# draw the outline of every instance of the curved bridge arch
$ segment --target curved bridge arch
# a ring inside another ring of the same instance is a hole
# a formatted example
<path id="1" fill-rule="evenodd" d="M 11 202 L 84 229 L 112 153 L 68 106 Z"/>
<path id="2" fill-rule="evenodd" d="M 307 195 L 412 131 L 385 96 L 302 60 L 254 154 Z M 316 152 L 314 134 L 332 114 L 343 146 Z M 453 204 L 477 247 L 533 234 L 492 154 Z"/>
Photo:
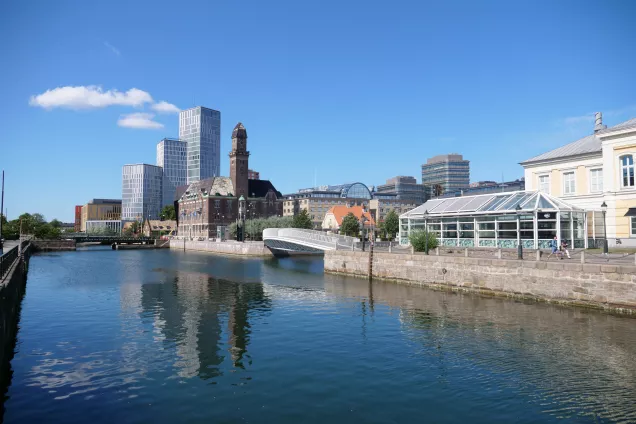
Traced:
<path id="1" fill-rule="evenodd" d="M 293 252 L 312 252 L 316 253 L 327 250 L 352 250 L 356 243 L 357 239 L 352 237 L 329 234 L 320 231 L 291 228 L 268 228 L 263 231 L 263 238 L 265 245 L 271 249 Z"/>

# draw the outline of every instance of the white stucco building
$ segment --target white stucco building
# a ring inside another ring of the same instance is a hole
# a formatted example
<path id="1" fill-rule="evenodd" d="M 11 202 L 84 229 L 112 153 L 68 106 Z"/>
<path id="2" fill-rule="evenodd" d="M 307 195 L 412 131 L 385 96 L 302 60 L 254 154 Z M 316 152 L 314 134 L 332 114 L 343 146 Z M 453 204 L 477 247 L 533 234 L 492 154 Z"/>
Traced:
<path id="1" fill-rule="evenodd" d="M 541 191 L 563 200 L 572 205 L 587 210 L 588 238 L 604 239 L 602 210 L 601 206 L 604 202 L 607 206 L 606 222 L 608 243 L 611 246 L 636 247 L 636 187 L 635 174 L 636 152 L 636 118 L 608 128 L 602 124 L 602 115 L 597 113 L 593 134 L 548 152 L 522 162 L 525 172 L 526 191 Z"/>

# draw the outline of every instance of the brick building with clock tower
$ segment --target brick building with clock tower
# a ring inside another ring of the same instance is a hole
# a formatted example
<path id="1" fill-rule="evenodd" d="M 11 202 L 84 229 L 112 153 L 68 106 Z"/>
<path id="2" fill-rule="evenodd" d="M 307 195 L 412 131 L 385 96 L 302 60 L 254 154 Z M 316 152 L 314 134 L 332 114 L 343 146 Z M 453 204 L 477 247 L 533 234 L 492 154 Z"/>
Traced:
<path id="1" fill-rule="evenodd" d="M 238 123 L 232 131 L 232 149 L 229 154 L 230 164 L 230 177 L 214 177 L 198 181 L 186 186 L 178 187 L 174 204 L 177 215 L 178 235 L 195 238 L 210 238 L 217 237 L 217 225 L 226 226 L 236 221 L 239 207 L 238 200 L 242 195 L 246 200 L 246 219 L 252 219 L 283 215 L 283 197 L 269 180 L 249 179 L 248 170 L 249 152 L 247 148 L 247 132 L 242 123 Z"/>

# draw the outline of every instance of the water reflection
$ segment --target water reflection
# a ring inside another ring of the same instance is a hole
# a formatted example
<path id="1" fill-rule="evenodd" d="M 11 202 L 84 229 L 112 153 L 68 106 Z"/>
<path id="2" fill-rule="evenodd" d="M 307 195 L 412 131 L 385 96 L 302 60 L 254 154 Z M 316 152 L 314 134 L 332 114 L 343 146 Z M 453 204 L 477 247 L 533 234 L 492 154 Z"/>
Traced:
<path id="1" fill-rule="evenodd" d="M 167 348 L 175 348 L 176 358 L 174 365 L 180 377 L 187 378 L 197 376 L 205 380 L 222 375 L 222 365 L 228 353 L 233 367 L 243 368 L 251 363 L 247 353 L 250 336 L 250 319 L 254 316 L 261 316 L 270 310 L 271 302 L 264 293 L 262 283 L 243 283 L 215 278 L 203 273 L 174 270 L 161 269 L 162 281 L 156 284 L 144 284 L 141 290 L 141 303 L 144 317 L 152 317 L 154 333 L 161 336 L 158 340 Z"/>
<path id="2" fill-rule="evenodd" d="M 636 422 L 636 319 L 609 315 L 583 309 L 562 307 L 541 303 L 512 301 L 508 299 L 492 298 L 420 289 L 416 287 L 378 282 L 369 284 L 362 280 L 347 280 L 345 284 L 339 277 L 325 279 L 325 289 L 330 295 L 361 298 L 363 315 L 368 313 L 365 304 L 381 303 L 397 310 L 405 335 L 420 345 L 419 355 L 428 356 L 438 368 L 438 378 L 443 381 L 451 369 L 466 368 L 466 360 L 470 363 L 471 372 L 462 374 L 463 385 L 479 384 L 492 391 L 511 390 L 534 399 L 546 413 L 562 418 L 583 416 L 620 422 Z"/>

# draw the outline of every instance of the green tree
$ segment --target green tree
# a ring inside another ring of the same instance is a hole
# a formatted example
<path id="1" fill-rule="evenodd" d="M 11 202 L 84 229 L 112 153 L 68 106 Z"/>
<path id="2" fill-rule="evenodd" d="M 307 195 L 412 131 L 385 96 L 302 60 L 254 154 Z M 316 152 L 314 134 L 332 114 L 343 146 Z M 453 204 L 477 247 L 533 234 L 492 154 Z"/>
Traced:
<path id="1" fill-rule="evenodd" d="M 162 209 L 160 213 L 160 216 L 162 220 L 176 220 L 176 213 L 175 209 L 173 205 L 167 205 L 162 208 Z"/>
<path id="2" fill-rule="evenodd" d="M 293 217 L 292 226 L 293 228 L 312 229 L 313 227 L 313 223 L 306 209 L 304 209 L 298 214 Z"/>
<path id="3" fill-rule="evenodd" d="M 411 244 L 416 252 L 423 252 L 426 250 L 426 246 L 427 242 L 429 251 L 436 248 L 438 246 L 438 242 L 437 238 L 435 234 L 430 232 L 427 233 L 423 231 L 415 231 L 410 234 L 409 239 Z"/>
<path id="4" fill-rule="evenodd" d="M 348 213 L 343 219 L 340 228 L 340 234 L 348 236 L 354 237 L 358 236 L 360 229 L 359 221 L 352 213 Z"/>
<path id="5" fill-rule="evenodd" d="M 392 208 L 387 214 L 384 220 L 383 228 L 387 234 L 389 239 L 394 239 L 396 235 L 399 231 L 399 218 L 396 212 Z"/>
<path id="6" fill-rule="evenodd" d="M 57 219 L 53 219 L 50 223 L 51 226 L 55 228 L 60 228 L 62 223 L 58 220 Z"/>

